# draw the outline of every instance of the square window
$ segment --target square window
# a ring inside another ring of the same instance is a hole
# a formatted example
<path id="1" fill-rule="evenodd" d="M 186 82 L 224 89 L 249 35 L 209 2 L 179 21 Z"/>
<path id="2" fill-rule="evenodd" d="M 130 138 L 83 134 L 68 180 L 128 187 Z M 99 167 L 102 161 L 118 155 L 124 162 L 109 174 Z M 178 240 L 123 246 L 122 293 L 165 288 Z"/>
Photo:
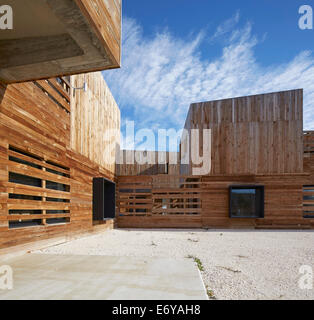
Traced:
<path id="1" fill-rule="evenodd" d="M 264 186 L 230 186 L 230 218 L 264 218 Z"/>

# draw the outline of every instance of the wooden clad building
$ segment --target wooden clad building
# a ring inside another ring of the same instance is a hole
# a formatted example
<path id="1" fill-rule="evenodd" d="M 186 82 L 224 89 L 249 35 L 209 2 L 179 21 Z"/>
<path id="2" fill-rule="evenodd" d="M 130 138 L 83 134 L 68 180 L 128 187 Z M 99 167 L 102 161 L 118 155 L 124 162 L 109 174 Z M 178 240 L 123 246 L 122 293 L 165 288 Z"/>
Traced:
<path id="1" fill-rule="evenodd" d="M 314 132 L 303 132 L 303 90 L 292 90 L 283 92 L 192 104 L 189 111 L 185 126 L 186 132 L 181 142 L 181 159 L 189 159 L 188 164 L 181 164 L 180 176 L 151 176 L 139 177 L 126 176 L 118 178 L 118 226 L 123 227 L 182 227 L 191 228 L 195 227 L 210 228 L 314 228 L 314 154 L 313 150 L 314 140 Z M 192 164 L 192 146 L 199 142 L 200 155 L 205 155 L 204 148 L 209 149 L 210 171 L 202 176 L 193 176 L 193 169 L 201 166 Z M 204 144 L 203 135 L 204 130 L 210 130 L 210 144 Z M 199 141 L 192 137 L 192 130 L 199 130 Z"/>
<path id="2" fill-rule="evenodd" d="M 93 184 L 93 177 L 102 177 L 115 182 L 115 149 L 111 154 L 106 151 L 106 145 L 109 145 L 108 137 L 103 136 L 106 126 L 120 131 L 120 112 L 101 74 L 97 73 L 84 76 L 73 76 L 70 81 L 67 77 L 8 85 L 0 84 L 0 248 L 58 237 L 63 239 L 78 234 L 105 229 L 113 226 L 113 221 L 105 221 L 101 224 L 93 220 L 92 206 Z M 114 137 L 111 145 L 119 149 L 118 138 Z M 80 87 L 82 80 L 86 82 L 85 90 Z"/>

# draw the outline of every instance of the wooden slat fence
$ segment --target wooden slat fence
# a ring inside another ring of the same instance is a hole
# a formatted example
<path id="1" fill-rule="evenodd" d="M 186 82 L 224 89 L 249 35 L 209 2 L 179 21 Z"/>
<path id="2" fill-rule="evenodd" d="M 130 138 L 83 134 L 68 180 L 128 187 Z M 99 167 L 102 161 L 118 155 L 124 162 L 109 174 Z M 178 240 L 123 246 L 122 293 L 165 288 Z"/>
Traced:
<path id="1" fill-rule="evenodd" d="M 117 188 L 117 216 L 155 216 L 160 215 L 164 216 L 175 215 L 201 215 L 201 182 L 200 177 L 190 176 L 179 176 L 157 175 L 155 176 L 119 177 Z"/>
<path id="2" fill-rule="evenodd" d="M 313 218 L 314 220 L 314 185 L 303 186 L 303 214 L 305 218 Z"/>
<path id="3" fill-rule="evenodd" d="M 305 131 L 304 134 L 304 153 L 307 155 L 314 155 L 314 131 Z"/>
<path id="4" fill-rule="evenodd" d="M 8 180 L 6 184 L 8 195 L 8 199 L 7 203 L 9 227 L 14 228 L 18 228 L 36 224 L 39 225 L 53 224 L 70 222 L 70 201 L 71 197 L 70 190 L 70 169 L 39 157 L 36 155 L 26 153 L 10 146 L 8 153 L 8 161 L 6 161 L 8 169 Z"/>

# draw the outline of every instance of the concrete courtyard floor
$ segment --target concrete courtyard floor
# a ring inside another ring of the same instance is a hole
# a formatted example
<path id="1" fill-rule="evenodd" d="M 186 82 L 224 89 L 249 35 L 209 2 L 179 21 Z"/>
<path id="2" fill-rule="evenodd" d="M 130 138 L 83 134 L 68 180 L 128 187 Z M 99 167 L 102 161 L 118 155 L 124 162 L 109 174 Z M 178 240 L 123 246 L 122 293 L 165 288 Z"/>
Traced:
<path id="1" fill-rule="evenodd" d="M 114 256 L 122 258 L 120 265 L 132 266 L 135 258 L 142 259 L 166 259 L 177 260 L 178 271 L 187 263 L 194 263 L 192 257 L 197 258 L 203 270 L 201 274 L 211 297 L 218 299 L 303 299 L 307 300 L 314 299 L 314 290 L 309 289 L 305 290 L 299 287 L 299 281 L 302 276 L 299 271 L 302 264 L 314 268 L 314 231 L 257 231 L 253 230 L 211 231 L 195 230 L 191 231 L 169 230 L 112 230 L 101 234 L 73 241 L 38 251 L 43 254 L 72 255 Z M 169 268 L 167 262 L 161 264 L 157 271 L 171 279 L 172 275 L 176 274 L 175 267 Z M 185 279 L 181 278 L 179 285 L 184 286 Z M 169 287 L 175 285 L 177 281 L 169 282 Z M 119 294 L 110 297 L 122 298 Z M 138 292 L 137 299 L 143 296 Z M 131 272 L 130 279 L 134 276 Z M 155 282 L 156 288 L 159 282 Z M 181 298 L 180 294 L 175 297 Z M 127 298 L 135 298 L 131 296 Z"/>
<path id="2" fill-rule="evenodd" d="M 162 258 L 115 257 L 105 256 L 58 255 L 36 254 L 26 254 L 26 255 L 7 260 L 4 263 L 13 269 L 13 290 L 0 290 L 0 300 L 87 300 L 91 299 L 96 300 L 148 300 L 207 300 L 206 291 L 197 268 L 191 261 Z"/>

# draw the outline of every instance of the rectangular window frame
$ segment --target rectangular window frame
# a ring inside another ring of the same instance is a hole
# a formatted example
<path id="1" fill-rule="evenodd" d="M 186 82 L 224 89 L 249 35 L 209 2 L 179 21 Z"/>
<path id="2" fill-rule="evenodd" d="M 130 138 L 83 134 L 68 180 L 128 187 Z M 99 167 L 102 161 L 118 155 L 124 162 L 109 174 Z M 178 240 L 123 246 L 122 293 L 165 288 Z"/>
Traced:
<path id="1" fill-rule="evenodd" d="M 234 219 L 264 219 L 265 217 L 265 187 L 261 185 L 233 185 L 229 187 L 229 218 Z M 234 216 L 232 213 L 232 198 L 233 194 L 232 191 L 238 189 L 238 190 L 245 189 L 252 189 L 259 190 L 261 193 L 261 204 L 260 213 L 261 214 L 257 215 L 257 205 L 256 207 L 254 216 L 244 216 L 238 217 L 240 216 Z"/>

